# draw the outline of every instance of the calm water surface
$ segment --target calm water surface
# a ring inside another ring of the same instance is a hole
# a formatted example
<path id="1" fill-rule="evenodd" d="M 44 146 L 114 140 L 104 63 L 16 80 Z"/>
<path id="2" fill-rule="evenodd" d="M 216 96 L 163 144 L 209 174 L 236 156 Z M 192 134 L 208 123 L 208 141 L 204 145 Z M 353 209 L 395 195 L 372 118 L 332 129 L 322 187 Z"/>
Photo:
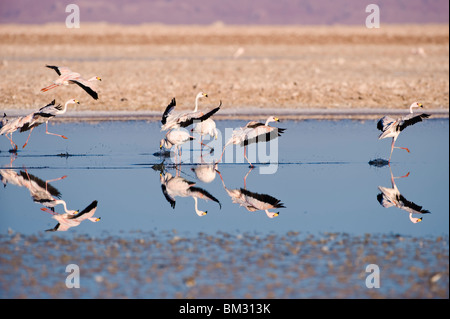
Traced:
<path id="1" fill-rule="evenodd" d="M 391 140 L 379 140 L 375 121 L 287 121 L 273 124 L 286 129 L 285 133 L 267 148 L 257 146 L 260 153 L 252 171 L 242 157 L 243 148 L 230 146 L 225 153 L 225 160 L 216 166 L 221 176 L 209 165 L 220 157 L 223 141 L 232 128 L 245 125 L 246 121 L 218 121 L 217 125 L 222 134 L 217 141 L 204 140 L 216 149 L 211 155 L 206 147 L 202 153 L 196 141 L 182 149 L 182 165 L 175 166 L 170 158 L 158 157 L 160 139 L 164 136 L 159 123 L 142 121 L 50 124 L 49 131 L 66 135 L 68 140 L 45 134 L 42 127 L 35 130 L 27 147 L 19 150 L 17 156 L 10 153 L 8 139 L 0 137 L 0 161 L 3 186 L 0 190 L 0 233 L 5 234 L 10 230 L 26 234 L 40 234 L 59 223 L 48 213 L 40 209 L 44 206 L 32 199 L 29 179 L 45 181 L 59 191 L 60 195 L 55 197 L 65 201 L 69 210 L 82 210 L 95 200 L 99 202 L 94 217 L 102 217 L 96 224 L 88 220 L 59 234 L 116 234 L 133 231 L 173 230 L 183 233 L 249 232 L 282 234 L 291 231 L 311 233 L 340 232 L 358 235 L 368 233 L 420 236 L 449 235 L 449 132 L 448 119 L 436 119 L 417 124 L 402 132 L 396 145 L 410 148 L 411 153 L 395 149 L 390 167 L 369 165 L 369 161 L 379 158 L 388 159 Z M 201 193 L 211 196 L 216 200 L 198 199 L 197 209 L 208 213 L 202 217 L 196 214 L 194 197 L 175 197 L 175 205 L 166 199 L 161 183 L 161 174 L 181 177 L 195 184 Z M 386 208 L 379 203 L 380 187 L 393 188 L 391 177 L 404 176 L 408 177 L 394 179 L 395 185 L 406 200 L 420 206 L 431 213 L 412 217 L 424 217 L 420 223 L 411 223 L 408 212 L 395 207 Z M 228 191 L 239 191 L 254 197 L 278 202 L 281 206 L 268 212 L 279 212 L 278 216 L 271 218 L 262 210 L 252 212 L 234 202 Z M 22 146 L 28 134 L 14 133 L 14 141 Z M 57 213 L 65 213 L 61 204 L 54 208 Z M 268 170 L 270 166 L 273 173 L 265 174 Z"/>

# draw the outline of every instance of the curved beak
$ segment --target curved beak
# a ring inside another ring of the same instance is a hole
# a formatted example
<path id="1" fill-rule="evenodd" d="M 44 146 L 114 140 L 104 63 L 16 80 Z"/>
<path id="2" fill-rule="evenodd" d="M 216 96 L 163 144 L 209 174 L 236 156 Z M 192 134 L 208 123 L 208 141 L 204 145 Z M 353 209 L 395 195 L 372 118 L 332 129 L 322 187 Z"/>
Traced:
<path id="1" fill-rule="evenodd" d="M 203 94 L 204 97 L 208 97 L 208 94 L 204 93 Z"/>
<path id="2" fill-rule="evenodd" d="M 77 100 L 75 100 L 75 103 L 79 104 L 81 103 Z"/>

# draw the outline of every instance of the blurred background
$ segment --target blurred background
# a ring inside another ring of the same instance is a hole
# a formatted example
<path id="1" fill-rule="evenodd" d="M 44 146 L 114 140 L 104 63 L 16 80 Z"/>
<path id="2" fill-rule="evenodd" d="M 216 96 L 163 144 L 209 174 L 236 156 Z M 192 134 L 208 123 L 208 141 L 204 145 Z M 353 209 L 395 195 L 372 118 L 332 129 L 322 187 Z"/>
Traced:
<path id="1" fill-rule="evenodd" d="M 366 20 L 370 14 L 365 8 L 374 1 L 339 0 L 251 1 L 178 1 L 172 0 L 136 1 L 7 1 L 0 2 L 0 108 L 11 114 L 45 105 L 54 98 L 64 100 L 77 97 L 82 103 L 74 110 L 91 111 L 162 112 L 173 96 L 177 97 L 179 109 L 191 108 L 196 94 L 201 90 L 209 94 L 208 107 L 223 101 L 223 113 L 234 114 L 244 109 L 253 114 L 264 108 L 290 109 L 298 113 L 312 109 L 405 109 L 414 101 L 419 100 L 430 109 L 448 110 L 449 42 L 449 2 L 445 0 L 378 0 L 380 28 L 366 28 Z M 46 64 L 69 67 L 87 77 L 101 76 L 99 100 L 93 100 L 81 90 L 63 87 L 43 93 L 39 90 L 55 81 L 56 72 L 45 68 Z M 73 13 L 66 7 L 72 3 L 78 5 L 80 16 L 80 28 L 66 27 L 66 20 Z"/>

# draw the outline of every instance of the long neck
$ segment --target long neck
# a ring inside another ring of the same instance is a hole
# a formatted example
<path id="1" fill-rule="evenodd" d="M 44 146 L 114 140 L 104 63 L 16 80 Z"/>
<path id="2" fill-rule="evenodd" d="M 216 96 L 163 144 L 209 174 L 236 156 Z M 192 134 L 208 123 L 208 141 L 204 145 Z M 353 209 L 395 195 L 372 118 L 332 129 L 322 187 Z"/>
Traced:
<path id="1" fill-rule="evenodd" d="M 421 218 L 418 218 L 412 217 L 412 213 L 410 213 L 409 216 L 410 220 L 412 221 L 410 222 L 417 223 L 421 221 Z"/>
<path id="2" fill-rule="evenodd" d="M 68 210 L 66 204 L 67 203 L 63 200 L 56 200 L 55 202 L 56 204 L 60 204 L 64 206 L 63 207 L 66 213 L 72 213 L 73 211 Z"/>
<path id="3" fill-rule="evenodd" d="M 410 107 L 410 111 L 411 115 L 413 112 L 413 108 L 417 106 L 414 104 L 413 103 Z"/>
<path id="4" fill-rule="evenodd" d="M 266 127 L 271 121 L 272 123 L 272 118 L 270 117 L 266 120 L 265 125 Z"/>
<path id="5" fill-rule="evenodd" d="M 274 218 L 276 214 L 276 213 L 268 211 L 270 210 L 265 210 L 266 213 L 269 218 Z"/>
<path id="6" fill-rule="evenodd" d="M 195 101 L 195 107 L 194 112 L 197 112 L 198 110 L 198 101 L 201 95 L 197 95 Z"/>
<path id="7" fill-rule="evenodd" d="M 69 100 L 69 101 L 66 102 L 64 106 L 63 110 L 61 110 L 60 114 L 62 114 L 66 112 L 67 110 L 68 103 L 69 104 L 73 103 L 73 102 Z"/>
<path id="8" fill-rule="evenodd" d="M 198 209 L 198 202 L 197 197 L 193 197 L 193 198 L 195 202 L 194 209 L 195 207 L 195 212 L 196 212 L 198 216 L 203 216 L 204 214 L 204 212 Z"/>

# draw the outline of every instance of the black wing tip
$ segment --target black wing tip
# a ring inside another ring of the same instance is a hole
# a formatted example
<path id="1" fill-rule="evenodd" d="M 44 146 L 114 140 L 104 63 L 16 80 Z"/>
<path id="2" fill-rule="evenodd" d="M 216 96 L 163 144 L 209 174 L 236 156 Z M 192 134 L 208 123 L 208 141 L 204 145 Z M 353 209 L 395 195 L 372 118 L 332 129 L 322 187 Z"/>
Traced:
<path id="1" fill-rule="evenodd" d="M 79 86 L 89 94 L 93 99 L 98 100 L 98 93 L 96 92 L 91 88 L 87 86 L 86 86 L 80 82 L 75 80 L 69 80 L 69 81 L 78 85 Z"/>
<path id="2" fill-rule="evenodd" d="M 382 119 L 380 119 L 377 123 L 377 129 L 381 131 L 383 131 Z"/>
<path id="3" fill-rule="evenodd" d="M 59 67 L 50 65 L 46 65 L 46 67 L 51 69 L 55 70 L 58 75 L 61 75 L 61 72 L 59 71 Z"/>

